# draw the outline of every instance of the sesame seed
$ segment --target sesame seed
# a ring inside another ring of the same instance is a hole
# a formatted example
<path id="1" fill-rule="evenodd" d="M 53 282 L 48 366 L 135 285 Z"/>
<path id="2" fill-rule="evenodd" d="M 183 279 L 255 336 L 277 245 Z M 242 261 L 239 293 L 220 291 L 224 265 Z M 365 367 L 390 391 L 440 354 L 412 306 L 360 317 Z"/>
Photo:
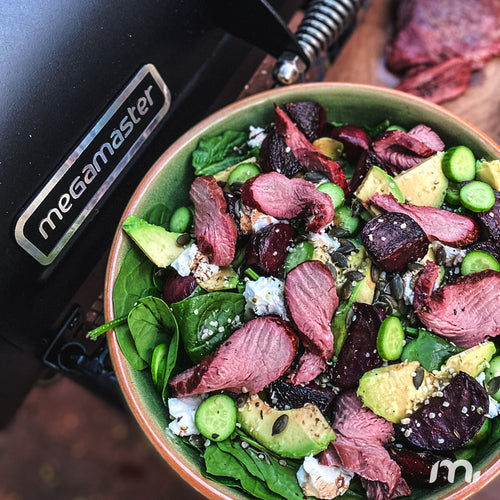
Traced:
<path id="1" fill-rule="evenodd" d="M 435 418 L 435 413 L 431 412 L 429 414 L 429 418 L 431 419 Z"/>
<path id="2" fill-rule="evenodd" d="M 449 407 L 450 403 L 448 401 L 444 401 L 442 404 L 442 406 L 447 407 Z"/>

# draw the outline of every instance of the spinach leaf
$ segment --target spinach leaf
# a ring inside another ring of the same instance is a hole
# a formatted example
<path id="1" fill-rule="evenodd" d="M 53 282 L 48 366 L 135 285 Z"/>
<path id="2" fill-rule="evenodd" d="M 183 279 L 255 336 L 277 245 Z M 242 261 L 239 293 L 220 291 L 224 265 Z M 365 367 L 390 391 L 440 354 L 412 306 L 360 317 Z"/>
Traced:
<path id="1" fill-rule="evenodd" d="M 166 358 L 165 366 L 165 370 L 163 375 L 164 379 L 162 391 L 162 399 L 166 407 L 168 404 L 168 381 L 176 365 L 178 356 L 179 342 L 179 329 L 176 323 L 176 327 L 168 348 L 168 352 Z M 175 317 L 172 315 L 175 322 Z"/>
<path id="2" fill-rule="evenodd" d="M 201 139 L 197 150 L 194 151 L 192 157 L 192 164 L 195 171 L 195 175 L 212 175 L 229 167 L 243 160 L 245 156 L 234 151 L 243 146 L 247 139 L 247 135 L 245 132 L 227 131 L 220 136 Z"/>
<path id="3" fill-rule="evenodd" d="M 204 456 L 207 473 L 216 476 L 228 477 L 236 479 L 240 482 L 242 489 L 257 498 L 265 500 L 282 500 L 282 497 L 271 492 L 267 487 L 263 481 L 249 474 L 246 468 L 235 458 L 230 454 L 223 451 L 217 446 L 213 444 L 207 447 Z"/>
<path id="4" fill-rule="evenodd" d="M 232 334 L 232 326 L 244 317 L 245 300 L 242 294 L 231 292 L 212 292 L 202 295 L 192 296 L 171 305 L 173 311 L 179 325 L 180 335 L 186 352 L 192 361 L 197 364 L 208 354 L 214 350 Z"/>
<path id="5" fill-rule="evenodd" d="M 450 356 L 461 352 L 465 349 L 453 345 L 442 338 L 429 332 L 422 328 L 419 330 L 418 337 L 407 344 L 403 352 L 402 360 L 415 361 L 419 361 L 424 368 L 429 371 L 439 370 Z"/>
<path id="6" fill-rule="evenodd" d="M 152 281 L 153 263 L 147 259 L 139 248 L 133 246 L 125 256 L 114 286 L 113 293 L 113 301 L 115 316 L 120 317 L 129 314 L 134 305 L 141 297 L 146 289 L 153 287 Z M 115 327 L 115 329 L 118 343 L 124 355 L 135 370 L 142 370 L 147 367 L 147 363 L 143 360 L 139 354 L 127 323 Z"/>
<path id="7" fill-rule="evenodd" d="M 151 365 L 153 352 L 158 344 L 166 343 L 170 343 L 172 336 L 176 336 L 178 329 L 176 320 L 172 312 L 166 303 L 160 299 L 155 297 L 146 297 L 138 301 L 138 302 L 130 312 L 128 318 L 128 325 L 138 353 L 141 358 L 149 365 Z"/>
<path id="8" fill-rule="evenodd" d="M 153 206 L 146 214 L 144 218 L 148 223 L 159 226 L 163 227 L 167 230 L 169 230 L 169 224 L 172 212 L 168 207 L 160 203 Z"/>

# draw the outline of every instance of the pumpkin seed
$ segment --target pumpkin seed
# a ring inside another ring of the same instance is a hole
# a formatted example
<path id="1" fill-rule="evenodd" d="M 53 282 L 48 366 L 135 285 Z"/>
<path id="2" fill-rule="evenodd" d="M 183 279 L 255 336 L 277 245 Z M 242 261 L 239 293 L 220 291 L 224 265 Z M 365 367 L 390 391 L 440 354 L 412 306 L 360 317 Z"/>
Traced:
<path id="1" fill-rule="evenodd" d="M 444 247 L 439 247 L 435 253 L 435 263 L 438 265 L 445 265 L 447 260 L 446 251 Z"/>
<path id="2" fill-rule="evenodd" d="M 330 271 L 334 279 L 338 278 L 337 277 L 337 269 L 334 264 L 328 261 L 327 260 L 326 264 Z"/>
<path id="3" fill-rule="evenodd" d="M 404 294 L 404 287 L 402 279 L 400 275 L 396 273 L 390 283 L 390 287 L 391 291 L 393 297 L 398 300 L 402 299 L 402 298 Z"/>
<path id="4" fill-rule="evenodd" d="M 419 271 L 424 269 L 425 267 L 424 265 L 418 262 L 412 262 L 407 265 L 409 271 Z"/>
<path id="5" fill-rule="evenodd" d="M 346 239 L 342 238 L 339 239 L 340 247 L 336 250 L 339 252 L 343 254 L 348 255 L 357 250 L 357 247 L 350 241 Z"/>
<path id="6" fill-rule="evenodd" d="M 309 171 L 304 174 L 304 178 L 309 181 L 312 182 L 319 182 L 326 178 L 325 177 L 322 173 L 321 173 L 317 171 Z"/>
<path id="7" fill-rule="evenodd" d="M 284 415 L 279 416 L 275 421 L 272 428 L 272 436 L 276 435 L 284 431 L 288 425 L 289 417 L 287 414 L 282 414 Z"/>
<path id="8" fill-rule="evenodd" d="M 425 371 L 423 367 L 419 365 L 415 371 L 415 375 L 413 378 L 413 382 L 415 389 L 419 390 L 419 388 L 423 382 L 425 375 Z"/>
<path id="9" fill-rule="evenodd" d="M 337 226 L 338 227 L 334 227 L 329 231 L 329 235 L 333 237 L 342 238 L 343 238 L 349 235 L 350 234 L 349 231 L 341 227 Z"/>
<path id="10" fill-rule="evenodd" d="M 352 281 L 347 280 L 341 288 L 339 292 L 339 299 L 342 300 L 348 300 L 352 293 L 353 288 Z"/>
<path id="11" fill-rule="evenodd" d="M 242 408 L 247 402 L 249 398 L 249 394 L 247 393 L 243 393 L 245 394 L 240 394 L 237 398 L 235 402 L 236 407 L 238 408 Z"/>
<path id="12" fill-rule="evenodd" d="M 347 258 L 345 255 L 337 251 L 336 251 L 331 254 L 332 262 L 338 266 L 338 267 L 343 269 L 348 267 L 349 265 Z"/>
<path id="13" fill-rule="evenodd" d="M 185 233 L 183 234 L 181 234 L 176 240 L 176 244 L 181 247 L 187 245 L 191 240 L 191 238 L 189 234 Z"/>
<path id="14" fill-rule="evenodd" d="M 354 310 L 352 307 L 347 311 L 345 321 L 346 329 L 349 330 L 353 320 L 354 316 Z"/>
<path id="15" fill-rule="evenodd" d="M 370 274 L 371 278 L 374 283 L 378 282 L 380 278 L 380 269 L 373 264 L 371 265 Z"/>
<path id="16" fill-rule="evenodd" d="M 500 376 L 496 376 L 489 380 L 486 384 L 486 388 L 489 395 L 493 395 L 497 393 L 500 389 Z"/>
<path id="17" fill-rule="evenodd" d="M 353 270 L 345 273 L 345 277 L 350 281 L 356 281 L 354 282 L 360 281 L 366 276 L 361 272 L 358 270 Z"/>

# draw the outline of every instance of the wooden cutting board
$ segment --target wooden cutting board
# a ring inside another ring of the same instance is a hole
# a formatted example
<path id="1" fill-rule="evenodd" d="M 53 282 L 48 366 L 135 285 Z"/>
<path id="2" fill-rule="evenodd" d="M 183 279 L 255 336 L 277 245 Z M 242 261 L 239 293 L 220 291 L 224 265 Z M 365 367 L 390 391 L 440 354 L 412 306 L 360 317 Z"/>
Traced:
<path id="1" fill-rule="evenodd" d="M 347 82 L 379 85 L 392 88 L 398 83 L 399 79 L 385 68 L 384 49 L 391 36 L 394 24 L 394 18 L 397 1 L 391 0 L 372 0 L 359 13 L 355 30 L 326 74 L 325 81 Z M 486 65 L 484 70 L 473 75 L 470 88 L 460 97 L 441 105 L 477 127 L 500 144 L 500 56 L 490 60 Z"/>

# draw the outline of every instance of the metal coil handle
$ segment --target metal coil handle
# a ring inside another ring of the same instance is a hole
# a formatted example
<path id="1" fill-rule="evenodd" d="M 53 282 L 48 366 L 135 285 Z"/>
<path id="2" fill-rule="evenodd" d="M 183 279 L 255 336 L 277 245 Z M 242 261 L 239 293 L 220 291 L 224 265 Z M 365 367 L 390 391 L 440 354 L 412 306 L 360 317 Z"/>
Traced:
<path id="1" fill-rule="evenodd" d="M 363 0 L 312 0 L 306 9 L 304 17 L 295 34 L 295 38 L 309 60 L 305 61 L 299 55 L 289 51 L 284 52 L 278 59 L 274 68 L 273 76 L 278 83 L 286 85 L 294 83 L 313 61 L 318 57 L 320 53 L 328 49 L 342 34 L 353 20 L 361 6 Z"/>

